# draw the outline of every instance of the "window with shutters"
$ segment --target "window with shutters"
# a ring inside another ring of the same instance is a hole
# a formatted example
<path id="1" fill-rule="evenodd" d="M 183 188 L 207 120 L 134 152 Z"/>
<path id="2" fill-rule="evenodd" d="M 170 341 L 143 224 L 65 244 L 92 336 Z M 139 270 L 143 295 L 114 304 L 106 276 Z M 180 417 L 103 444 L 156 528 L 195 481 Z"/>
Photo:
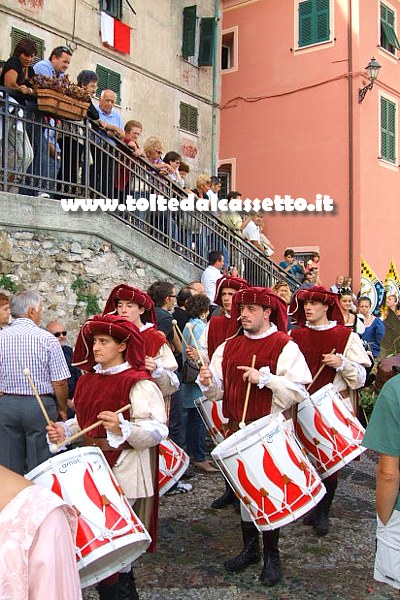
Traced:
<path id="1" fill-rule="evenodd" d="M 380 158 L 393 164 L 397 164 L 397 137 L 396 133 L 397 129 L 397 103 L 392 101 L 382 95 L 380 98 Z"/>
<path id="2" fill-rule="evenodd" d="M 180 102 L 180 119 L 179 124 L 179 128 L 197 135 L 198 132 L 198 109 L 195 107 L 186 103 Z"/>
<path id="3" fill-rule="evenodd" d="M 98 98 L 102 91 L 106 89 L 113 90 L 117 96 L 116 103 L 119 104 L 121 103 L 121 78 L 120 74 L 104 67 L 100 65 L 96 65 L 96 72 L 99 78 L 97 93 Z"/>
<path id="4" fill-rule="evenodd" d="M 382 48 L 383 48 L 392 54 L 396 55 L 396 49 L 400 50 L 400 44 L 398 38 L 396 34 L 395 18 L 395 14 L 394 10 L 393 10 L 383 3 L 381 3 L 380 8 L 380 44 Z"/>
<path id="5" fill-rule="evenodd" d="M 104 12 L 117 19 L 122 20 L 122 0 L 100 0 L 100 10 Z"/>
<path id="6" fill-rule="evenodd" d="M 300 48 L 328 41 L 330 40 L 330 0 L 300 0 L 298 6 L 298 12 L 299 16 L 298 23 L 298 47 Z"/>
<path id="7" fill-rule="evenodd" d="M 212 66 L 214 53 L 214 44 L 215 28 L 217 25 L 214 17 L 197 18 L 197 6 L 194 5 L 183 8 L 183 24 L 182 47 L 182 57 L 190 62 L 199 66 Z"/>
<path id="8" fill-rule="evenodd" d="M 211 18 L 202 18 L 200 24 L 200 30 L 199 53 L 198 66 L 212 66 L 213 62 L 214 44 L 214 32 L 216 24 L 215 20 L 212 16 Z"/>
<path id="9" fill-rule="evenodd" d="M 33 35 L 27 32 L 12 27 L 11 32 L 11 55 L 12 55 L 16 46 L 22 39 L 27 38 L 31 39 L 36 43 L 37 47 L 37 55 L 33 61 L 33 65 L 44 58 L 45 47 L 44 40 Z"/>
<path id="10" fill-rule="evenodd" d="M 183 26 L 182 49 L 182 57 L 186 59 L 195 55 L 196 51 L 196 39 L 197 19 L 197 15 L 196 13 L 197 9 L 196 5 L 184 8 L 183 13 Z"/>

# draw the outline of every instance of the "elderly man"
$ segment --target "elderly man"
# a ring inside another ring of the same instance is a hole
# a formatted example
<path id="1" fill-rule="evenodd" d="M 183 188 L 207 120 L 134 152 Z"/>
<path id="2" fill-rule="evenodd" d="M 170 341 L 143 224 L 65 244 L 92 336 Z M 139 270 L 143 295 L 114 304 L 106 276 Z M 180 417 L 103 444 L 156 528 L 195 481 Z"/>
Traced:
<path id="1" fill-rule="evenodd" d="M 72 365 L 73 348 L 67 344 L 67 331 L 64 325 L 59 321 L 56 320 L 49 322 L 46 328 L 50 333 L 56 337 L 59 342 L 71 375 L 68 379 L 68 399 L 72 401 L 76 385 L 78 380 L 81 375 L 81 371 Z"/>
<path id="2" fill-rule="evenodd" d="M 101 195 L 109 198 L 113 197 L 114 191 L 114 183 L 116 168 L 114 157 L 116 143 L 114 137 L 123 140 L 125 136 L 123 122 L 121 116 L 114 108 L 116 100 L 116 95 L 114 91 L 107 89 L 101 92 L 98 109 L 100 119 L 99 121 L 100 129 L 96 128 L 97 132 L 94 136 L 94 144 L 91 144 L 91 152 L 93 163 L 90 168 L 90 186 Z"/>
<path id="3" fill-rule="evenodd" d="M 311 375 L 304 358 L 297 345 L 286 335 L 287 317 L 287 305 L 268 288 L 249 288 L 238 291 L 233 298 L 231 316 L 232 327 L 231 336 L 215 350 L 209 367 L 205 366 L 200 369 L 199 384 L 207 398 L 214 401 L 223 396 L 223 413 L 229 419 L 228 430 L 231 434 L 239 429 L 239 423 L 243 418 L 244 400 L 248 381 L 251 385 L 246 420 L 246 424 L 276 411 L 283 411 L 295 404 L 301 402 L 306 396 L 305 384 L 311 381 Z M 259 534 L 257 528 L 251 520 L 249 512 L 241 506 L 242 519 L 241 524 L 244 547 L 239 555 L 225 562 L 224 567 L 231 573 L 237 573 L 260 561 Z M 261 584 L 270 587 L 276 585 L 282 578 L 279 548 L 279 528 L 272 531 L 263 531 L 264 564 L 260 577 Z M 256 356 L 255 367 L 251 367 L 252 356 Z"/>
<path id="4" fill-rule="evenodd" d="M 36 291 L 17 292 L 11 299 L 10 307 L 14 322 L 8 327 L 0 332 L 0 389 L 2 393 L 0 397 L 0 464 L 18 473 L 23 474 L 49 458 L 50 454 L 46 440 L 46 422 L 23 370 L 28 367 L 50 419 L 57 420 L 57 413 L 64 419 L 66 415 L 68 392 L 67 379 L 70 375 L 62 350 L 56 338 L 38 327 L 42 311 L 42 299 Z"/>

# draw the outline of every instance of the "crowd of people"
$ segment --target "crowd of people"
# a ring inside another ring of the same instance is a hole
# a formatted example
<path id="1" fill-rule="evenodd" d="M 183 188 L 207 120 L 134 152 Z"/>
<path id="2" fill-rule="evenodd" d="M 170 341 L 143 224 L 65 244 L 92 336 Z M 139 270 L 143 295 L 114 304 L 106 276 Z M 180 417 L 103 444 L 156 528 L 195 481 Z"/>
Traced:
<path id="1" fill-rule="evenodd" d="M 340 287 L 343 277 L 337 276 L 338 293 L 316 284 L 316 274 L 291 295 L 286 281 L 277 281 L 273 289 L 251 287 L 246 280 L 223 270 L 223 251 L 212 251 L 201 281 L 191 282 L 178 291 L 171 281 L 156 281 L 145 291 L 127 284 L 118 284 L 110 293 L 102 315 L 95 315 L 81 326 L 74 349 L 68 344 L 66 327 L 58 319 L 41 328 L 42 299 L 36 291 L 19 292 L 12 296 L 0 293 L 0 465 L 10 485 L 0 497 L 0 520 L 22 519 L 26 505 L 45 493 L 37 486 L 24 486 L 15 474 L 24 475 L 50 459 L 50 445 L 66 451 L 65 440 L 98 420 L 100 424 L 76 442 L 81 446 L 90 445 L 100 448 L 130 503 L 152 537 L 154 549 L 157 536 L 158 487 L 156 483 L 158 446 L 167 436 L 190 456 L 190 467 L 167 494 L 197 493 L 190 480 L 196 470 L 213 478 L 219 471 L 208 458 L 206 441 L 207 429 L 196 406 L 200 398 L 222 402 L 226 438 L 238 431 L 242 420 L 249 424 L 269 414 L 284 413 L 288 419 L 293 406 L 331 382 L 350 412 L 357 415 L 357 391 L 365 385 L 366 375 L 377 356 L 384 331 L 383 320 L 372 317 L 370 299 L 359 297 L 357 313 L 351 288 Z M 387 567 L 383 568 L 391 538 L 385 526 L 397 509 L 398 473 L 398 446 L 395 442 L 395 428 L 391 447 L 379 438 L 394 391 L 392 382 L 377 406 L 386 405 L 367 430 L 367 446 L 381 452 L 378 507 L 381 548 L 376 567 L 376 578 L 389 582 Z M 260 548 L 259 532 L 244 504 L 240 504 L 243 551 L 225 562 L 225 570 L 234 574 L 263 559 L 260 581 L 264 586 L 274 586 L 283 579 L 279 548 L 279 529 L 262 532 L 263 552 Z M 39 516 L 32 511 L 33 526 L 45 540 L 51 519 L 57 519 L 66 541 L 53 560 L 71 564 L 71 532 L 64 519 L 71 511 L 60 501 L 47 494 L 48 510 Z M 101 600 L 131 600 L 139 597 L 131 563 L 97 584 Z M 319 537 L 329 534 L 329 514 L 338 483 L 338 471 L 323 480 L 327 494 L 303 520 Z M 227 481 L 224 494 L 211 505 L 216 510 L 239 502 Z M 64 599 L 81 598 L 76 573 L 66 585 Z M 38 578 L 29 569 L 28 580 L 29 598 L 40 598 Z M 0 546 L 0 578 L 5 578 L 3 557 L 10 551 L 5 529 L 1 530 L 5 541 Z M 31 539 L 27 547 L 32 549 L 29 560 L 36 561 L 43 547 Z M 44 407 L 41 407 L 26 375 L 28 369 Z M 394 473 L 390 485 L 390 502 L 385 496 L 387 473 Z M 249 394 L 245 417 L 242 408 L 247 389 Z"/>

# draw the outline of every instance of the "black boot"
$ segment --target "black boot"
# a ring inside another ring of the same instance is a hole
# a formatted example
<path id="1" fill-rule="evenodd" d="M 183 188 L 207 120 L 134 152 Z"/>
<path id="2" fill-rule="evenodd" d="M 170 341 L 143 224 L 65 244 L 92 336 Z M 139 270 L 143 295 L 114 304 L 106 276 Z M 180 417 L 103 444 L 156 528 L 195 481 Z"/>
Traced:
<path id="1" fill-rule="evenodd" d="M 118 600 L 139 600 L 139 596 L 137 591 L 134 577 L 133 572 L 125 573 L 119 572 L 119 593 Z"/>
<path id="2" fill-rule="evenodd" d="M 332 481 L 325 480 L 324 482 L 327 492 L 320 502 L 317 508 L 320 508 L 318 518 L 313 525 L 314 529 L 318 536 L 326 536 L 329 532 L 329 513 L 332 502 L 334 497 L 338 482 L 336 481 L 330 482 Z"/>
<path id="3" fill-rule="evenodd" d="M 99 600 L 119 600 L 119 583 L 117 582 L 110 584 L 106 584 L 102 582 L 97 585 L 97 589 L 99 596 Z"/>
<path id="4" fill-rule="evenodd" d="M 258 563 L 260 559 L 259 533 L 253 522 L 241 521 L 241 525 L 244 547 L 240 554 L 224 563 L 226 570 L 232 573 L 236 573 L 245 569 L 252 564 Z"/>
<path id="5" fill-rule="evenodd" d="M 319 503 L 313 508 L 315 509 L 310 510 L 303 519 L 303 524 L 309 526 L 314 526 L 317 521 L 318 521 L 320 512 L 320 503 Z"/>
<path id="6" fill-rule="evenodd" d="M 227 505 L 236 503 L 234 501 L 238 501 L 232 489 L 225 479 L 225 485 L 226 489 L 223 495 L 218 498 L 211 503 L 211 508 L 216 509 L 221 509 L 226 507 Z"/>
<path id="7" fill-rule="evenodd" d="M 282 575 L 279 551 L 278 547 L 280 528 L 272 531 L 263 531 L 263 545 L 264 565 L 260 576 L 260 580 L 262 584 L 268 587 L 274 586 L 281 581 Z"/>

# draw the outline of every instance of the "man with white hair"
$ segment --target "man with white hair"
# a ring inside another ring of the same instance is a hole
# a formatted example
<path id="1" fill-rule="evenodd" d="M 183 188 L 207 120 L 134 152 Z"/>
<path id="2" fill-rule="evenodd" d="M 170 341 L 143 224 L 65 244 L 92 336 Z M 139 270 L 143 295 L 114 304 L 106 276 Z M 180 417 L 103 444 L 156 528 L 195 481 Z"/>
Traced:
<path id="1" fill-rule="evenodd" d="M 36 291 L 17 292 L 11 299 L 10 306 L 13 323 L 8 327 L 0 332 L 0 464 L 22 475 L 51 457 L 46 439 L 46 422 L 27 378 L 24 374 L 24 369 L 29 369 L 31 376 L 51 420 L 57 421 L 57 414 L 62 418 L 66 418 L 68 391 L 67 379 L 70 375 L 61 347 L 55 336 L 39 327 L 42 310 L 42 298 Z"/>

